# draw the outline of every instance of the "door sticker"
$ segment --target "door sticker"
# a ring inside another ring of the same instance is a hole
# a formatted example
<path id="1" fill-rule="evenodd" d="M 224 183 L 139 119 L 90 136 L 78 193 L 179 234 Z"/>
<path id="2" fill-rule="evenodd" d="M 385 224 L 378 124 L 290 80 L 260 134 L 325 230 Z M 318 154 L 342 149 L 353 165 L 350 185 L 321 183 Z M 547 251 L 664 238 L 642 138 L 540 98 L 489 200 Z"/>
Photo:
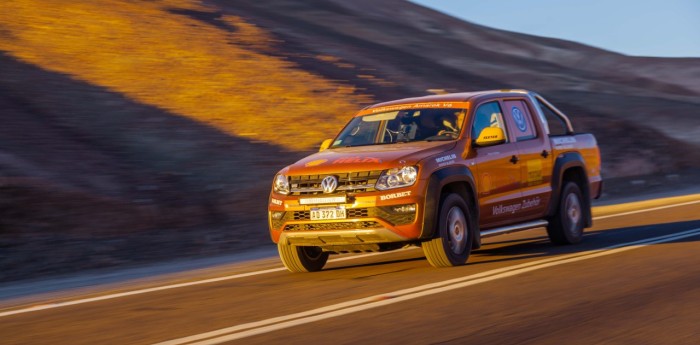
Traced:
<path id="1" fill-rule="evenodd" d="M 542 161 L 538 159 L 528 160 L 526 165 L 527 169 L 527 182 L 528 186 L 535 185 L 541 183 L 543 179 L 542 175 L 543 171 L 542 166 Z"/>
<path id="2" fill-rule="evenodd" d="M 519 108 L 513 106 L 511 110 L 511 113 L 514 120 L 518 129 L 522 132 L 526 132 L 527 130 L 527 123 L 522 113 Z"/>
<path id="3" fill-rule="evenodd" d="M 481 178 L 483 194 L 490 194 L 492 188 L 492 184 L 491 177 L 489 173 L 484 173 Z"/>

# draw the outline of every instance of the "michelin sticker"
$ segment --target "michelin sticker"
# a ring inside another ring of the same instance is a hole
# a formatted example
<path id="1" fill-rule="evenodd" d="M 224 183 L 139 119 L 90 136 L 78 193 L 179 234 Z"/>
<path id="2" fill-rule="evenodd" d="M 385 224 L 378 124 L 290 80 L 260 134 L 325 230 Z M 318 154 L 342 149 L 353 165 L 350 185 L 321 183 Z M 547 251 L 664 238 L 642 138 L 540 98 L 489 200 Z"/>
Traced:
<path id="1" fill-rule="evenodd" d="M 381 195 L 380 198 L 381 201 L 399 198 L 409 196 L 411 195 L 411 191 L 407 191 L 405 192 L 401 192 L 384 195 Z"/>
<path id="2" fill-rule="evenodd" d="M 525 119 L 522 113 L 518 108 L 514 106 L 511 110 L 512 116 L 515 122 L 518 129 L 522 132 L 526 132 L 527 130 L 527 124 Z"/>
<path id="3" fill-rule="evenodd" d="M 435 160 L 438 164 L 439 168 L 440 167 L 455 163 L 456 155 L 457 154 L 452 154 L 448 155 L 436 158 Z"/>

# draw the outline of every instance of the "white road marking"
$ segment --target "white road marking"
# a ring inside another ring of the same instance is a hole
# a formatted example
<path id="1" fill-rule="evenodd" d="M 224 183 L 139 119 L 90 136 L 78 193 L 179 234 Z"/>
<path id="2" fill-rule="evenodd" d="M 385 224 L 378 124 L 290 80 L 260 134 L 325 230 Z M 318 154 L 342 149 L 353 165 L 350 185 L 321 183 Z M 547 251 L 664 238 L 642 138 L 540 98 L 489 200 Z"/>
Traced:
<path id="1" fill-rule="evenodd" d="M 0 317 L 8 316 L 31 312 L 63 307 L 106 300 L 166 290 L 224 281 L 277 272 L 287 270 L 283 267 L 243 273 L 201 280 L 180 283 L 141 289 L 99 296 L 68 301 L 35 305 L 19 309 L 0 312 Z M 328 261 L 331 262 L 339 262 L 357 259 L 389 253 L 387 252 L 377 252 L 352 256 L 336 258 Z M 417 247 L 413 247 L 405 249 L 418 249 Z"/>
<path id="2" fill-rule="evenodd" d="M 597 216 L 592 219 L 597 220 L 615 217 L 635 214 L 642 213 L 659 210 L 688 205 L 700 203 L 700 200 L 691 201 L 682 203 L 675 204 L 656 207 L 638 210 L 619 213 L 609 215 Z"/>
<path id="3" fill-rule="evenodd" d="M 20 309 L 0 312 L 1 317 L 36 311 L 56 308 L 80 304 L 105 300 L 141 294 L 178 288 L 228 280 L 276 272 L 286 270 L 282 267 L 233 275 L 208 279 L 148 288 L 123 292 L 75 300 L 48 304 L 36 305 Z"/>
<path id="4" fill-rule="evenodd" d="M 68 301 L 34 305 L 22 308 L 0 312 L 0 317 L 3 317 L 32 312 L 63 307 L 106 300 L 166 290 L 199 285 L 229 280 L 237 279 L 276 272 L 285 271 L 284 267 L 268 269 L 207 279 L 160 286 L 129 291 L 98 296 Z M 592 219 L 596 220 L 639 213 L 693 204 L 700 203 L 700 200 L 675 204 L 626 212 L 595 217 Z M 386 254 L 391 252 L 378 252 L 353 256 L 343 257 L 330 260 L 328 262 L 339 262 Z M 418 249 L 416 246 L 408 249 Z"/>
<path id="5" fill-rule="evenodd" d="M 700 228 L 677 233 L 624 243 L 586 252 L 565 255 L 492 270 L 468 276 L 424 285 L 345 302 L 298 313 L 282 316 L 234 326 L 200 334 L 158 343 L 154 345 L 213 345 L 271 332 L 371 309 L 432 295 L 522 274 L 551 267 L 600 257 L 641 248 L 654 244 L 662 243 L 700 235 Z"/>

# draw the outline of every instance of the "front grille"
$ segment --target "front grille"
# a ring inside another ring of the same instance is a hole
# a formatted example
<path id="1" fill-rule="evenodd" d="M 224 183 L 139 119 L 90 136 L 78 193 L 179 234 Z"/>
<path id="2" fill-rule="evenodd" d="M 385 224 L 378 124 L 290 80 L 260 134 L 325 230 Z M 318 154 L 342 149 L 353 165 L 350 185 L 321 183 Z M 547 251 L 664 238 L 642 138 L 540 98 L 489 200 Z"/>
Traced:
<path id="1" fill-rule="evenodd" d="M 388 222 L 394 225 L 402 225 L 409 224 L 413 222 L 415 218 L 415 213 L 402 214 L 383 212 L 382 218 Z"/>
<path id="2" fill-rule="evenodd" d="M 347 209 L 346 211 L 348 219 L 349 218 L 359 218 L 368 217 L 369 212 L 367 208 L 358 208 L 356 209 Z"/>
<path id="3" fill-rule="evenodd" d="M 290 176 L 291 191 L 290 195 L 311 195 L 324 194 L 320 182 L 327 176 L 332 175 L 338 177 L 338 186 L 336 191 L 349 193 L 356 192 L 370 192 L 375 191 L 374 187 L 382 171 L 379 170 L 375 171 L 371 171 L 331 174 Z"/>
<path id="4" fill-rule="evenodd" d="M 271 225 L 273 229 L 278 229 L 283 226 L 281 225 L 284 223 L 284 219 L 276 220 L 275 219 L 271 219 Z"/>
<path id="5" fill-rule="evenodd" d="M 295 224 L 289 224 L 284 227 L 284 231 L 303 231 L 326 230 L 336 230 L 359 229 L 381 228 L 383 226 L 381 224 L 375 221 L 362 221 L 360 222 L 347 222 L 317 223 Z"/>

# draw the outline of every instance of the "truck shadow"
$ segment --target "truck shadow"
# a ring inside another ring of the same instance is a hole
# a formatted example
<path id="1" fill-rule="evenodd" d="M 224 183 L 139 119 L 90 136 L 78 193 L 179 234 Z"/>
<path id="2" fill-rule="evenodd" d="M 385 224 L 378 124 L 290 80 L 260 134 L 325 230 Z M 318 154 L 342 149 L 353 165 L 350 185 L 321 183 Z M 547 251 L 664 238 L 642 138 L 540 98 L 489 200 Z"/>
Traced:
<path id="1" fill-rule="evenodd" d="M 603 230 L 586 231 L 582 242 L 575 245 L 562 246 L 552 244 L 546 236 L 536 236 L 519 239 L 507 239 L 484 244 L 481 249 L 473 251 L 469 259 L 468 266 L 516 261 L 524 261 L 530 259 L 543 258 L 576 253 L 581 253 L 608 248 L 612 246 L 619 246 L 636 245 L 630 242 L 646 240 L 656 237 L 669 235 L 693 229 L 700 229 L 700 221 L 687 221 L 670 223 L 637 226 Z M 377 260 L 377 262 L 341 266 L 327 269 L 329 271 L 334 271 L 358 267 L 371 267 L 403 263 L 422 261 L 426 260 L 421 251 L 415 250 L 411 258 Z M 675 240 L 668 242 L 693 242 L 700 241 L 700 234 L 696 236 Z"/>
<path id="2" fill-rule="evenodd" d="M 473 253 L 473 259 L 480 260 L 473 263 L 486 262 L 510 261 L 531 258 L 553 256 L 602 249 L 612 246 L 622 246 L 626 243 L 649 239 L 655 237 L 673 234 L 687 230 L 700 228 L 700 221 L 687 221 L 681 222 L 636 226 L 604 230 L 586 231 L 582 242 L 578 244 L 561 246 L 552 244 L 546 236 L 535 237 L 518 240 L 511 240 L 489 243 Z M 698 241 L 696 237 L 689 237 L 677 241 L 682 242 Z"/>

